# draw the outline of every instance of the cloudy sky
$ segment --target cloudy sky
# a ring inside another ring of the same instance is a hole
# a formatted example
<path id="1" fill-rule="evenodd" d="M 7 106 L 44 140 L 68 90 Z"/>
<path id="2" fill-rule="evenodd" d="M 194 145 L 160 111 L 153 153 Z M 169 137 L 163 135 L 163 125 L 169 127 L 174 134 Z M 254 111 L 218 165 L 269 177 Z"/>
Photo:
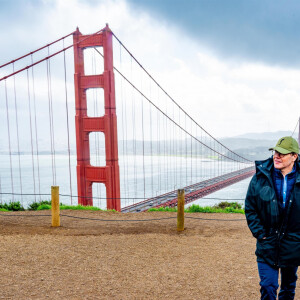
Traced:
<path id="1" fill-rule="evenodd" d="M 300 2 L 296 0 L 205 0 L 172 0 L 17 0 L 0 0 L 0 22 L 1 34 L 0 65 L 50 42 L 79 28 L 83 34 L 92 33 L 104 27 L 106 23 L 145 67 L 180 105 L 209 132 L 215 136 L 233 136 L 249 132 L 259 132 L 285 130 L 293 130 L 300 115 L 300 40 L 299 36 L 300 20 Z"/>

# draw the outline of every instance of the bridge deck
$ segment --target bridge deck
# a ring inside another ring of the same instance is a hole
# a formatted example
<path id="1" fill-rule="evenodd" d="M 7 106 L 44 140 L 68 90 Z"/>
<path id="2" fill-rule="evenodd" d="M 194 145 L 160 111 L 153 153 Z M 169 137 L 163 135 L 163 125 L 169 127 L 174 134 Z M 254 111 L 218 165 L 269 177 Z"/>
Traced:
<path id="1" fill-rule="evenodd" d="M 185 204 L 196 200 L 214 192 L 228 186 L 245 179 L 253 175 L 255 171 L 254 167 L 250 167 L 229 173 L 207 180 L 185 187 Z M 162 195 L 147 199 L 147 200 L 122 208 L 121 212 L 138 212 L 145 211 L 153 207 L 164 207 L 166 206 L 173 207 L 177 206 L 177 191 L 172 191 Z"/>

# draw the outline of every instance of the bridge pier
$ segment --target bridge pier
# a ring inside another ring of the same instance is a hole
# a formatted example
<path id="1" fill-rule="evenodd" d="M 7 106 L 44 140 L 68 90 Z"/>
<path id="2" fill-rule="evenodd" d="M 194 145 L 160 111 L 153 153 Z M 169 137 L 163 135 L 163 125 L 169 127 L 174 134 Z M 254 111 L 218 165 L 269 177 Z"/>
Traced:
<path id="1" fill-rule="evenodd" d="M 77 168 L 78 203 L 82 205 L 93 205 L 92 184 L 94 182 L 104 183 L 106 187 L 107 209 L 121 210 L 120 199 L 120 186 L 118 156 L 117 129 L 117 123 L 115 99 L 115 87 L 113 67 L 112 33 L 107 25 L 103 30 L 91 35 L 82 35 L 78 28 L 73 35 L 75 71 L 74 77 L 75 87 L 76 117 L 75 116 L 76 132 Z M 104 74 L 90 75 L 84 75 L 84 57 L 83 52 L 85 48 L 94 47 L 99 47 L 103 47 L 104 67 Z M 91 166 L 90 159 L 89 134 L 92 132 L 103 132 L 105 137 L 105 143 L 106 165 L 102 167 L 98 166 Z M 87 117 L 87 107 L 86 90 L 90 88 L 104 88 L 104 97 L 105 113 L 103 117 Z"/>

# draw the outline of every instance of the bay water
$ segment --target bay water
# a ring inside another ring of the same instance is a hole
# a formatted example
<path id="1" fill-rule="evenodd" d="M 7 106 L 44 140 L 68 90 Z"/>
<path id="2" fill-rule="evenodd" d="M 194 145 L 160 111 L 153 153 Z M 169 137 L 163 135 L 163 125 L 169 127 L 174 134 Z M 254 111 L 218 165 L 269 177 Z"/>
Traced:
<path id="1" fill-rule="evenodd" d="M 163 156 L 119 155 L 121 195 L 121 206 L 123 207 L 143 200 L 152 197 L 182 188 L 201 181 L 249 166 L 227 161 L 220 162 L 209 158 L 174 156 Z M 0 159 L 0 203 L 12 201 L 20 201 L 25 208 L 31 203 L 43 200 L 51 200 L 51 185 L 58 185 L 60 189 L 60 203 L 78 205 L 77 190 L 76 155 L 56 154 L 55 156 L 47 154 L 38 156 L 29 154 L 15 155 L 7 155 L 1 154 Z M 202 206 L 211 206 L 221 201 L 239 201 L 242 205 L 251 178 L 246 179 L 193 202 Z M 106 209 L 106 194 L 105 185 L 100 183 L 93 183 L 93 205 L 101 208 Z M 98 157 L 91 156 L 91 164 L 96 166 L 99 161 L 105 161 L 104 157 Z"/>

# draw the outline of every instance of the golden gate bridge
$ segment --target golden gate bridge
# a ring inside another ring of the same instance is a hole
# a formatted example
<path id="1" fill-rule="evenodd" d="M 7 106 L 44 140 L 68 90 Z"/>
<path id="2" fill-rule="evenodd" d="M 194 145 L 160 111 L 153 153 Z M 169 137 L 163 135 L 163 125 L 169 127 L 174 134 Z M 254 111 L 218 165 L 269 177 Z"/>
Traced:
<path id="1" fill-rule="evenodd" d="M 107 27 L 93 34 L 83 35 L 79 29 L 55 41 L 0 66 L 1 132 L 0 157 L 1 161 L 0 182 L 1 201 L 16 201 L 27 202 L 33 198 L 36 202 L 49 195 L 50 185 L 59 185 L 64 201 L 71 204 L 93 205 L 125 212 L 146 210 L 150 207 L 173 206 L 177 204 L 176 190 L 183 187 L 186 192 L 186 204 L 251 176 L 254 172 L 253 162 L 229 149 L 207 131 L 178 104 L 142 65 L 111 30 Z"/>

